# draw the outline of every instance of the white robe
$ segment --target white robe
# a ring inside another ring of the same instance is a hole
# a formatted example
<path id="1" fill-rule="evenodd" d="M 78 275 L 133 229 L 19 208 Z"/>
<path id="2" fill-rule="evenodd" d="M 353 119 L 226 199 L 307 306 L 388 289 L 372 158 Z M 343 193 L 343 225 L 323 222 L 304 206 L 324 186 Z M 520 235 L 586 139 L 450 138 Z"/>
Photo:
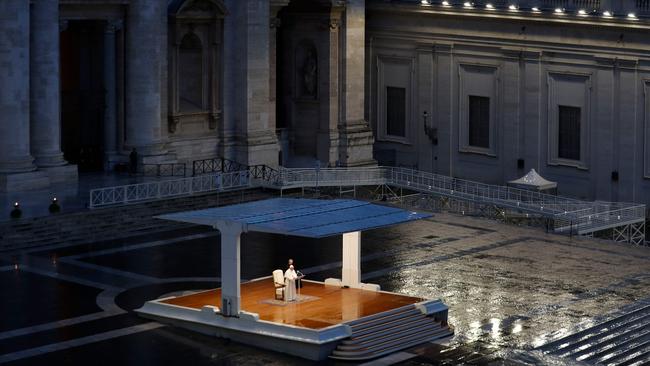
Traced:
<path id="1" fill-rule="evenodd" d="M 296 280 L 298 277 L 294 269 L 287 269 L 284 274 L 285 280 L 285 301 L 294 301 L 297 299 L 296 292 Z"/>

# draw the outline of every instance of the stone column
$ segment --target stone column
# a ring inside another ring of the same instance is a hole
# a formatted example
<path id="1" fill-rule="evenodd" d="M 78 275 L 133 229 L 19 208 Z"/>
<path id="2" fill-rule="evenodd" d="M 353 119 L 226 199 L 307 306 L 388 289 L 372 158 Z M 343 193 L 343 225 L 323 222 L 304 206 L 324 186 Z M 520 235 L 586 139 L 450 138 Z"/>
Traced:
<path id="1" fill-rule="evenodd" d="M 0 115 L 2 119 L 0 126 L 0 173 L 25 172 L 35 170 L 34 159 L 30 154 L 29 93 L 29 2 L 22 0 L 3 0 L 0 4 L 0 66 L 0 86 Z"/>
<path id="2" fill-rule="evenodd" d="M 2 0 L 0 4 L 0 135 L 0 191 L 46 187 L 48 183 L 47 177 L 39 172 L 35 172 L 34 160 L 30 153 L 30 95 L 29 91 L 30 47 L 29 35 L 30 31 L 30 6 L 29 1 L 21 0 Z"/>
<path id="3" fill-rule="evenodd" d="M 48 167 L 66 165 L 61 149 L 60 99 L 59 14 L 59 0 L 41 0 L 33 3 L 31 11 L 30 30 L 31 45 L 30 74 L 31 150 L 39 167 Z"/>
<path id="4" fill-rule="evenodd" d="M 113 160 L 117 154 L 117 136 L 118 132 L 117 125 L 117 102 L 116 79 L 116 33 L 122 26 L 122 20 L 110 20 L 105 24 L 104 35 L 104 70 L 103 74 L 105 93 L 104 128 L 104 155 L 106 162 Z"/>
<path id="5" fill-rule="evenodd" d="M 343 286 L 347 286 L 355 288 L 360 286 L 361 280 L 361 253 L 360 249 L 361 235 L 360 231 L 345 233 L 342 236 L 342 275 L 341 280 Z"/>
<path id="6" fill-rule="evenodd" d="M 235 140 L 234 151 L 236 160 L 250 165 L 261 164 L 276 166 L 278 161 L 278 148 L 274 119 L 270 119 L 269 77 L 270 69 L 269 56 L 270 18 L 270 5 L 268 0 L 230 0 L 226 2 L 229 12 L 225 19 L 224 62 L 224 133 L 224 145 L 228 148 L 229 141 Z M 231 135 L 234 128 L 235 136 Z"/>
<path id="7" fill-rule="evenodd" d="M 129 5 L 127 16 L 127 24 L 126 55 L 127 59 L 126 76 L 126 146 L 129 150 L 133 147 L 137 148 L 139 155 L 148 161 L 159 161 L 165 158 L 161 116 L 161 71 L 164 56 L 160 35 L 163 25 L 161 12 L 165 10 L 165 1 L 132 0 Z"/>
<path id="8" fill-rule="evenodd" d="M 377 163 L 373 158 L 372 148 L 374 141 L 373 133 L 365 119 L 364 111 L 365 91 L 365 0 L 349 0 L 346 4 L 345 17 L 344 15 L 345 28 L 342 33 L 343 60 L 342 67 L 343 80 L 342 91 L 342 119 L 339 123 L 340 138 L 339 163 L 344 166 L 372 165 Z"/>

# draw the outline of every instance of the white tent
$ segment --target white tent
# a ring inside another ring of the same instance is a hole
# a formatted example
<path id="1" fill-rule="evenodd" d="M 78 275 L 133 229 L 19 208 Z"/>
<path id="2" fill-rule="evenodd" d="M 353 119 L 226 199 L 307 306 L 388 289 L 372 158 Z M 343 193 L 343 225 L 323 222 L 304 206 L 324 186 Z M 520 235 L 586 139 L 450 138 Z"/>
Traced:
<path id="1" fill-rule="evenodd" d="M 547 180 L 537 173 L 535 169 L 531 169 L 527 174 L 520 178 L 515 180 L 509 181 L 508 185 L 518 188 L 529 190 L 542 191 L 553 190 L 557 188 L 557 183 Z"/>

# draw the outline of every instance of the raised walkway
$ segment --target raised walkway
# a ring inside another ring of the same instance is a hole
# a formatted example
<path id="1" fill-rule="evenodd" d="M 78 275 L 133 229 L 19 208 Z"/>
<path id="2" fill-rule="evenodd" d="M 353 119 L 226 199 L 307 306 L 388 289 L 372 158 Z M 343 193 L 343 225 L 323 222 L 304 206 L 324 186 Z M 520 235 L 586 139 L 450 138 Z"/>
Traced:
<path id="1" fill-rule="evenodd" d="M 553 232 L 571 235 L 592 235 L 597 232 L 611 230 L 613 240 L 643 244 L 645 240 L 645 205 L 631 203 L 586 201 L 503 186 L 492 185 L 405 168 L 384 166 L 353 168 L 315 168 L 275 169 L 264 166 L 247 166 L 220 159 L 194 162 L 192 177 L 95 189 L 90 191 L 89 208 L 99 208 L 203 193 L 255 188 L 277 189 L 282 194 L 285 190 L 298 189 L 318 189 L 324 187 L 339 187 L 339 192 L 356 192 L 356 187 L 369 186 L 383 187 L 380 199 L 395 198 L 399 199 L 407 193 L 420 195 L 423 199 L 434 197 L 445 200 L 463 201 L 471 204 L 474 210 L 499 213 L 514 212 L 526 218 L 542 218 L 547 220 Z"/>

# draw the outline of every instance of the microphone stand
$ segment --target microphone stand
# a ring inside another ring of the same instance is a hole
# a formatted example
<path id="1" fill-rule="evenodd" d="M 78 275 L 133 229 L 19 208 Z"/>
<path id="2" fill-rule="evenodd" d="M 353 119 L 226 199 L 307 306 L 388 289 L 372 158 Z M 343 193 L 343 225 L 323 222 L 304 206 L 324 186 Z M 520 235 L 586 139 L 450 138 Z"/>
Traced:
<path id="1" fill-rule="evenodd" d="M 297 271 L 298 279 L 299 282 L 297 282 L 298 296 L 298 301 L 300 301 L 301 293 L 302 281 L 301 283 L 302 278 L 306 277 L 304 276 L 305 275 L 301 273 L 303 272 Z"/>

